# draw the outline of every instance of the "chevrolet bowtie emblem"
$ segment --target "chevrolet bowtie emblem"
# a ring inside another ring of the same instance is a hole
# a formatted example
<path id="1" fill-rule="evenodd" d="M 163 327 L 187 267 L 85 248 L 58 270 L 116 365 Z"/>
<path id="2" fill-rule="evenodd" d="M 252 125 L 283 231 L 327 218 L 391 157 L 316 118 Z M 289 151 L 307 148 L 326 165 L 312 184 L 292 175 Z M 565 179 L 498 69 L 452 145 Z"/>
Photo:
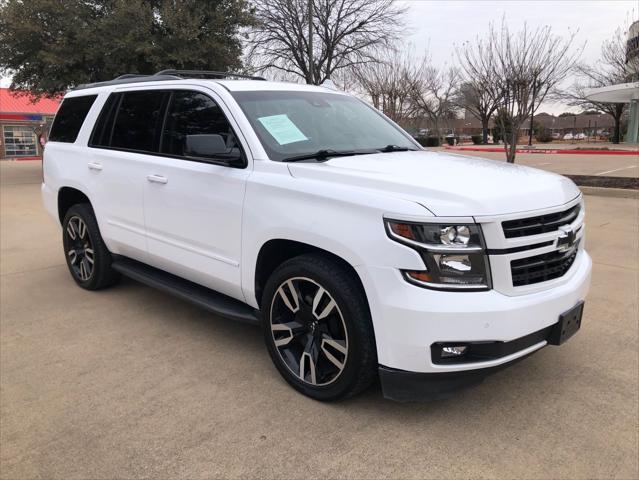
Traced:
<path id="1" fill-rule="evenodd" d="M 557 246 L 558 250 L 562 252 L 567 251 L 574 245 L 576 238 L 576 234 L 573 230 L 570 225 L 564 225 L 559 227 L 559 235 L 557 241 Z"/>

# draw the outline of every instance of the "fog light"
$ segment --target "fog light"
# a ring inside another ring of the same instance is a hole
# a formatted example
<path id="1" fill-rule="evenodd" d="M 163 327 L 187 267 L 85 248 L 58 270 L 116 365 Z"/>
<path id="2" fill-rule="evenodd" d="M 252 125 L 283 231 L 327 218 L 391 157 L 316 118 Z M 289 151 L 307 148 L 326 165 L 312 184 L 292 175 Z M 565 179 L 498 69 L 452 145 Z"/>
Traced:
<path id="1" fill-rule="evenodd" d="M 458 357 L 464 355 L 465 351 L 467 350 L 467 346 L 463 346 L 448 346 L 442 347 L 441 358 L 449 358 Z"/>

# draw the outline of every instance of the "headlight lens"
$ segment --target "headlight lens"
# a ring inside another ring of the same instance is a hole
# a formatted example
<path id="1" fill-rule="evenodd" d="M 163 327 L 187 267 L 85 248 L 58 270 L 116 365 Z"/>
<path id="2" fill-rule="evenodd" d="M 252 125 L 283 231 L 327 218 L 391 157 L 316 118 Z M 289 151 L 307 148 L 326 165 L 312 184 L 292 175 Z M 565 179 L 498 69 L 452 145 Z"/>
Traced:
<path id="1" fill-rule="evenodd" d="M 410 282 L 417 285 L 429 288 L 449 290 L 485 290 L 490 288 L 490 271 L 483 238 L 479 224 L 426 224 L 387 220 L 386 225 L 388 234 L 392 239 L 410 246 L 419 252 L 426 266 L 426 270 L 418 271 L 404 271 L 405 278 Z"/>

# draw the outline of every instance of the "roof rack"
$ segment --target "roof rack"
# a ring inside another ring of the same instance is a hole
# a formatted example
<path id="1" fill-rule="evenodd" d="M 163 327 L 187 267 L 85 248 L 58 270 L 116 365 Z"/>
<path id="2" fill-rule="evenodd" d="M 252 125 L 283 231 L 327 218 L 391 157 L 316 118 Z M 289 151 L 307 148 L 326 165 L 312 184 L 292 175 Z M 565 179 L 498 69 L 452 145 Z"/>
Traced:
<path id="1" fill-rule="evenodd" d="M 256 80 L 266 81 L 265 77 L 258 76 L 254 76 L 232 72 L 209 71 L 191 70 L 181 70 L 167 69 L 156 73 L 155 75 L 171 75 L 183 78 L 216 78 L 220 79 L 227 78 L 234 78 Z"/>
<path id="2" fill-rule="evenodd" d="M 114 85 L 128 83 L 136 83 L 158 81 L 176 80 L 190 78 L 215 79 L 245 79 L 266 81 L 265 77 L 253 76 L 232 72 L 205 71 L 195 70 L 180 70 L 166 69 L 151 75 L 137 74 L 127 74 L 121 75 L 112 80 L 79 85 L 71 90 L 78 90 L 101 86 Z"/>

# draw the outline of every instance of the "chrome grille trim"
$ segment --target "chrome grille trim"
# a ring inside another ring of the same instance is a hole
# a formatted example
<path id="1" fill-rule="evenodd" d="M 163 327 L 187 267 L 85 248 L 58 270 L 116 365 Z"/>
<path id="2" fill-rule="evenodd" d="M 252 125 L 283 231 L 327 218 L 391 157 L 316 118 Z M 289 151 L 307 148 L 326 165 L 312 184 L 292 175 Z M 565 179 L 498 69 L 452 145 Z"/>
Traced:
<path id="1" fill-rule="evenodd" d="M 578 216 L 580 212 L 580 204 L 577 204 L 564 211 L 551 213 L 538 216 L 521 218 L 502 222 L 502 226 L 505 238 L 510 238 L 523 237 L 556 231 L 560 226 L 572 223 Z"/>
<path id="2" fill-rule="evenodd" d="M 579 241 L 578 241 L 571 250 L 564 252 L 557 250 L 542 254 L 510 261 L 513 286 L 516 287 L 534 284 L 551 280 L 562 277 L 570 268 L 573 264 L 578 253 Z"/>
<path id="3" fill-rule="evenodd" d="M 579 253 L 584 249 L 585 241 L 585 213 L 582 196 L 580 195 L 564 204 L 533 211 L 495 215 L 475 216 L 475 221 L 481 225 L 489 258 L 494 290 L 506 295 L 513 296 L 524 295 L 543 291 L 568 282 L 583 256 Z M 555 278 L 549 278 L 536 282 L 528 282 L 524 284 L 513 278 L 513 273 L 511 269 L 511 262 L 517 260 L 540 256 L 559 251 L 558 241 L 560 236 L 565 237 L 565 233 L 559 230 L 560 226 L 569 225 L 575 235 L 575 244 L 580 243 L 575 250 L 576 254 L 570 266 L 564 274 Z M 507 222 L 553 215 L 558 219 L 563 218 L 568 211 L 577 211 L 577 215 L 570 224 L 562 223 L 555 230 L 533 235 L 508 238 L 505 236 L 502 224 Z"/>

